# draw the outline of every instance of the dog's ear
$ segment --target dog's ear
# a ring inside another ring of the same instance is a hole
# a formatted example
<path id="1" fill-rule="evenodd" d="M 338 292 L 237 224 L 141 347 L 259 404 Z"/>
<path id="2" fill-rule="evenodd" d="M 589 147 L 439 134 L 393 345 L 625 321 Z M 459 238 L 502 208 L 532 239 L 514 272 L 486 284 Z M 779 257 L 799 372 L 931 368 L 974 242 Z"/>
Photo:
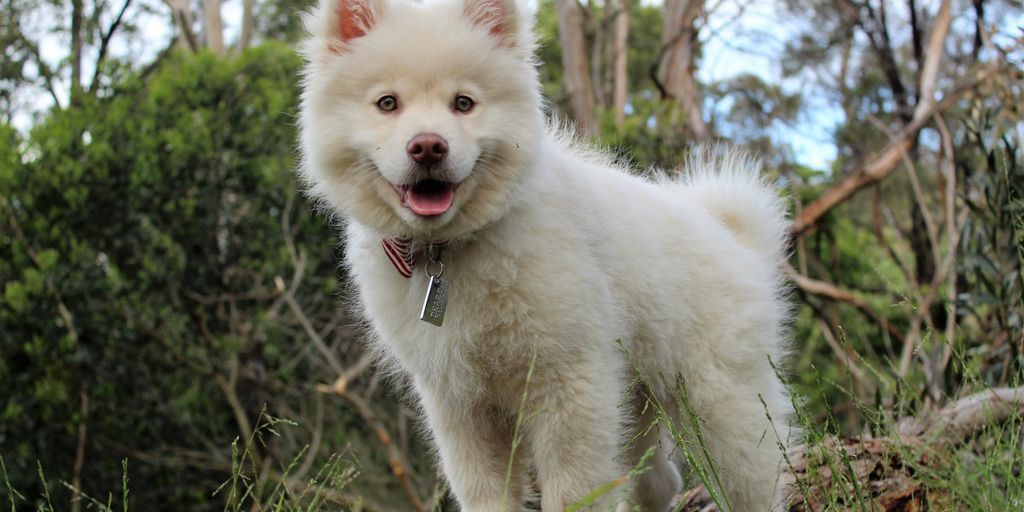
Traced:
<path id="1" fill-rule="evenodd" d="M 465 0 L 463 12 L 475 25 L 487 28 L 492 35 L 500 40 L 501 46 L 514 47 L 519 45 L 520 31 L 523 27 L 521 7 L 516 0 Z"/>
<path id="2" fill-rule="evenodd" d="M 366 35 L 373 27 L 383 14 L 385 3 L 381 0 L 335 0 L 333 15 L 335 20 L 335 25 L 333 29 L 336 41 L 339 45 L 338 49 L 343 50 L 346 45 L 353 40 Z"/>

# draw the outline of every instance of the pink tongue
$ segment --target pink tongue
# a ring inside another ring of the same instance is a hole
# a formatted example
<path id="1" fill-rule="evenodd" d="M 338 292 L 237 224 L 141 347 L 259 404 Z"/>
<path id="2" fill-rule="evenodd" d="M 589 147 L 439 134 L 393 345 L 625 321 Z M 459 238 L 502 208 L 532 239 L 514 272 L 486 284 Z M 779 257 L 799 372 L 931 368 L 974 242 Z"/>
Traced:
<path id="1" fill-rule="evenodd" d="M 453 187 L 447 185 L 426 187 L 414 186 L 407 189 L 404 196 L 404 200 L 407 206 L 416 214 L 422 216 L 433 216 L 442 214 L 450 208 L 453 202 L 454 196 L 454 191 Z"/>

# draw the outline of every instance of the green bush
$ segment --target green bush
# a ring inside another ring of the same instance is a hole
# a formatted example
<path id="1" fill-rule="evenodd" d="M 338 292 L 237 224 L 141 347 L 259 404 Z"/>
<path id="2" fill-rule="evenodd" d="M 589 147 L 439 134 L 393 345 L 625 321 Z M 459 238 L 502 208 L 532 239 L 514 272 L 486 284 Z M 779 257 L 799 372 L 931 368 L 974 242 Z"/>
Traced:
<path id="1" fill-rule="evenodd" d="M 228 60 L 210 54 L 170 56 L 152 77 L 127 79 L 112 98 L 87 98 L 82 106 L 53 112 L 22 139 L 9 127 L 0 127 L 0 294 L 0 390 L 0 446 L 13 486 L 31 499 L 42 495 L 36 460 L 45 467 L 51 491 L 72 480 L 79 425 L 87 425 L 82 484 L 85 489 L 117 489 L 122 477 L 121 459 L 221 450 L 228 461 L 231 443 L 239 431 L 215 379 L 235 374 L 244 410 L 254 419 L 264 403 L 282 395 L 272 388 L 282 375 L 316 371 L 291 361 L 302 340 L 266 318 L 279 312 L 274 278 L 291 282 L 297 249 L 308 259 L 300 299 L 335 307 L 336 243 L 323 219 L 310 217 L 294 179 L 298 58 L 289 46 L 270 43 Z M 227 471 L 208 461 L 207 469 L 173 470 L 173 465 L 133 464 L 132 478 L 152 492 L 134 495 L 136 510 L 191 509 L 208 501 L 210 492 Z M 283 216 L 293 241 L 285 241 Z M 88 422 L 83 419 L 83 400 L 87 400 Z"/>

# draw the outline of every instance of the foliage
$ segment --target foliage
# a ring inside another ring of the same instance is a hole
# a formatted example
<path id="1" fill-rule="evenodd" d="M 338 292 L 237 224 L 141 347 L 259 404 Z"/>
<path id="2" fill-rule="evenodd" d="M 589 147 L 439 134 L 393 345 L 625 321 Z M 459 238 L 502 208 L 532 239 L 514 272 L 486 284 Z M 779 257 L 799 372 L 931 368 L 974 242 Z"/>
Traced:
<path id="1" fill-rule="evenodd" d="M 274 319 L 284 313 L 274 279 L 301 280 L 298 300 L 312 308 L 334 309 L 337 283 L 335 241 L 321 218 L 313 218 L 296 192 L 293 117 L 298 59 L 289 47 L 269 43 L 234 59 L 176 53 L 149 81 L 125 80 L 114 98 L 91 98 L 79 108 L 55 111 L 24 140 L 6 126 L 0 134 L 0 212 L 5 226 L 0 247 L 0 387 L 6 390 L 0 425 L 0 444 L 14 483 L 28 496 L 37 496 L 36 459 L 49 469 L 51 482 L 70 481 L 79 428 L 85 427 L 87 471 L 82 476 L 85 489 L 110 488 L 120 480 L 122 457 L 159 461 L 218 446 L 195 470 L 133 463 L 135 478 L 157 492 L 135 493 L 135 506 L 147 510 L 192 508 L 209 500 L 210 482 L 219 478 L 230 453 L 223 452 L 239 431 L 220 382 L 229 384 L 247 415 L 269 401 L 280 407 L 313 408 L 305 392 L 280 385 L 298 375 L 315 376 L 323 372 L 302 358 L 292 326 Z M 294 275 L 296 258 L 305 259 L 305 275 Z"/>

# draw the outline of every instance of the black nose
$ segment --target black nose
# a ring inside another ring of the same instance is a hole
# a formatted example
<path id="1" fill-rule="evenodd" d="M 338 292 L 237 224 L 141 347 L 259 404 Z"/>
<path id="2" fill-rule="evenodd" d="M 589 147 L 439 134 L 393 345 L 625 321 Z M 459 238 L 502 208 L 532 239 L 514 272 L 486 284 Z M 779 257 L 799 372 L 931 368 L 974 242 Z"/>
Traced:
<path id="1" fill-rule="evenodd" d="M 407 145 L 407 154 L 417 163 L 427 166 L 432 166 L 442 161 L 445 157 L 448 151 L 448 146 L 446 140 L 439 135 L 432 133 L 421 133 L 412 138 Z"/>

